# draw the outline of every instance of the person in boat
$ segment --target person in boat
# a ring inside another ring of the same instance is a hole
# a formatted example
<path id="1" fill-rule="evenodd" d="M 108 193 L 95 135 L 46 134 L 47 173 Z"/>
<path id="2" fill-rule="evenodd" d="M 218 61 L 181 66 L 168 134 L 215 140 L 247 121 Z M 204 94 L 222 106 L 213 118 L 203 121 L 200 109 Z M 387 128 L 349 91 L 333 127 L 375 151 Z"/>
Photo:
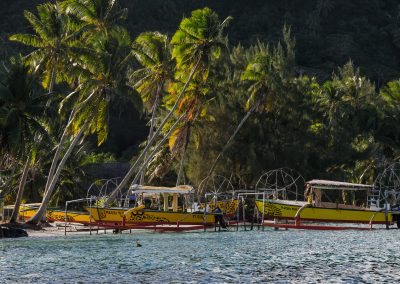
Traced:
<path id="1" fill-rule="evenodd" d="M 131 196 L 130 194 L 129 201 L 129 207 L 134 207 L 136 203 L 136 195 L 132 194 Z"/>
<path id="2" fill-rule="evenodd" d="M 146 209 L 150 209 L 151 207 L 152 202 L 150 198 L 145 198 L 144 200 L 144 204 Z"/>
<path id="3" fill-rule="evenodd" d="M 218 223 L 221 227 L 225 229 L 226 227 L 227 229 L 227 227 L 226 223 L 224 219 L 223 212 L 217 205 L 212 212 L 214 213 L 218 213 L 215 215 L 215 219 L 216 223 Z"/>
<path id="4" fill-rule="evenodd" d="M 312 189 L 310 184 L 306 184 L 306 187 L 304 193 L 304 197 L 307 198 L 307 202 L 310 204 L 313 204 L 314 200 Z"/>

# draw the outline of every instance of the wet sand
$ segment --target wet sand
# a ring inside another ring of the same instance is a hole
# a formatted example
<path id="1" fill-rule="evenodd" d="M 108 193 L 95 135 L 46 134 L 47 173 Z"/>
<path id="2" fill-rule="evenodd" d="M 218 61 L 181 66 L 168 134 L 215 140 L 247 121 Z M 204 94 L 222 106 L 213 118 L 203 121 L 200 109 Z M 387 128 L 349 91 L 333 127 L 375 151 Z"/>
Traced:
<path id="1" fill-rule="evenodd" d="M 64 224 L 60 222 L 61 223 L 52 223 L 47 226 L 43 226 L 41 229 L 25 228 L 21 228 L 28 233 L 28 237 L 60 237 L 67 236 L 86 235 L 90 235 L 90 229 L 88 226 L 84 226 L 80 224 L 68 224 L 65 230 Z M 93 226 L 91 230 L 91 235 L 102 234 L 113 234 L 113 230 L 109 229 L 105 230 L 101 228 L 97 231 L 97 227 Z M 129 233 L 129 230 L 121 232 L 124 233 Z"/>

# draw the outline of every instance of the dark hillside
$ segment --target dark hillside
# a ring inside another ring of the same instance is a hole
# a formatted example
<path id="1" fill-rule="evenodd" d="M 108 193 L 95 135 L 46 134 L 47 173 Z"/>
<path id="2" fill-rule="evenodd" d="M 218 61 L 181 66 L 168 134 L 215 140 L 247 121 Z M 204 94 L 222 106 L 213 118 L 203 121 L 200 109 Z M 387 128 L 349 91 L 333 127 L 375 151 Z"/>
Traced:
<path id="1" fill-rule="evenodd" d="M 141 32 L 147 30 L 157 30 L 171 34 L 175 31 L 182 17 L 197 8 L 208 6 L 224 17 L 231 15 L 235 18 L 229 30 L 230 43 L 234 45 L 241 43 L 246 46 L 258 39 L 265 41 L 274 41 L 279 38 L 282 27 L 285 23 L 291 26 L 297 41 L 297 62 L 307 72 L 319 75 L 323 78 L 331 73 L 335 66 L 341 66 L 351 58 L 357 66 L 361 67 L 362 72 L 376 81 L 380 85 L 384 82 L 399 77 L 400 45 L 400 22 L 398 0 L 371 0 L 367 1 L 359 0 L 348 1 L 344 0 L 312 0 L 302 1 L 250 0 L 246 1 L 230 0 L 191 0 L 153 0 L 149 1 L 137 0 L 121 0 L 120 5 L 129 9 L 129 14 L 126 25 L 132 36 L 136 36 Z M 1 0 L 0 25 L 1 35 L 3 39 L 12 33 L 24 30 L 27 25 L 23 18 L 23 9 L 34 10 L 35 5 L 46 1 L 34 0 Z"/>

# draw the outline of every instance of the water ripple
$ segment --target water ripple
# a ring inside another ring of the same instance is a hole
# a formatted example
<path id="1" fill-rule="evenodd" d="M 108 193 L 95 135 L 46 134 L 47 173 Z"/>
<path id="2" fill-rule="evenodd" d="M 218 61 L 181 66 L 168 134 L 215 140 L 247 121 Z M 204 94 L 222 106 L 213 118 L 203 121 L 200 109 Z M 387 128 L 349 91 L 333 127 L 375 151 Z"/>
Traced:
<path id="1" fill-rule="evenodd" d="M 261 231 L 218 233 L 181 233 L 159 234 L 148 233 L 93 236 L 78 236 L 43 238 L 29 238 L 13 240 L 0 240 L 0 273 L 3 283 L 84 283 L 88 282 L 101 283 L 152 283 L 156 282 L 171 283 L 300 283 L 392 283 L 400 281 L 400 231 L 394 230 L 358 231 L 336 232 L 267 230 Z M 136 247 L 135 243 L 138 238 L 143 247 Z"/>

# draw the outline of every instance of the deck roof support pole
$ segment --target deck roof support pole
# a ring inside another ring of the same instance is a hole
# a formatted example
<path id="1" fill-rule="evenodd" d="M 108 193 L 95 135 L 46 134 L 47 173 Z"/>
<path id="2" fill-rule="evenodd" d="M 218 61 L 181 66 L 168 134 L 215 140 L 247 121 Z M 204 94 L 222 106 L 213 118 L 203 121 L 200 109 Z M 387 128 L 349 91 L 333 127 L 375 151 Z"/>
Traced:
<path id="1" fill-rule="evenodd" d="M 164 193 L 163 195 L 164 199 L 163 208 L 165 212 L 168 211 L 168 193 Z"/>
<path id="2" fill-rule="evenodd" d="M 172 204 L 173 212 L 177 212 L 178 210 L 178 194 L 174 193 L 173 195 L 173 199 Z"/>

